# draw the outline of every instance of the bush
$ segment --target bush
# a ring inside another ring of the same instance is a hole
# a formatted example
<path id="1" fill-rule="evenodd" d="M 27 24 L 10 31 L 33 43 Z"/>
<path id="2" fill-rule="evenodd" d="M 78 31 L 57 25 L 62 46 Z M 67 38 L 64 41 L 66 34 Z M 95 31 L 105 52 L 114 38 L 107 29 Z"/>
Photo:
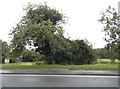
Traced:
<path id="1" fill-rule="evenodd" d="M 31 62 L 40 60 L 44 59 L 42 55 L 40 53 L 36 52 L 33 50 L 25 50 L 22 55 L 22 57 L 21 61 L 24 62 Z"/>

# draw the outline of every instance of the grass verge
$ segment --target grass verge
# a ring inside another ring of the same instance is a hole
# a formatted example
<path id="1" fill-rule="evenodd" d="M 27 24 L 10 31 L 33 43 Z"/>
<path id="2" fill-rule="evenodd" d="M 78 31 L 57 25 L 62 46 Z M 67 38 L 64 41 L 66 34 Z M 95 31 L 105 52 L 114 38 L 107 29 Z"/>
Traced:
<path id="1" fill-rule="evenodd" d="M 44 64 L 38 65 L 34 65 L 30 64 L 32 65 L 28 64 L 30 65 L 16 64 L 3 64 L 0 68 L 1 69 L 63 69 L 78 70 L 82 70 L 80 69 L 89 70 L 120 70 L 120 67 L 119 69 L 118 64 L 97 64 L 83 65 L 50 65 Z"/>

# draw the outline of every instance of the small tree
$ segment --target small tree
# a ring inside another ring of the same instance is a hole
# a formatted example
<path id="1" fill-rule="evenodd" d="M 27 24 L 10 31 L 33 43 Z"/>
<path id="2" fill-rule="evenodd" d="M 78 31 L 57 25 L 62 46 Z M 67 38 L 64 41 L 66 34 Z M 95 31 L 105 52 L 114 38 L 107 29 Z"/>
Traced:
<path id="1" fill-rule="evenodd" d="M 93 49 L 89 46 L 88 45 L 84 40 L 75 40 L 75 44 L 74 49 L 76 50 L 74 50 L 75 64 L 89 64 L 95 61 L 95 56 L 93 54 Z"/>

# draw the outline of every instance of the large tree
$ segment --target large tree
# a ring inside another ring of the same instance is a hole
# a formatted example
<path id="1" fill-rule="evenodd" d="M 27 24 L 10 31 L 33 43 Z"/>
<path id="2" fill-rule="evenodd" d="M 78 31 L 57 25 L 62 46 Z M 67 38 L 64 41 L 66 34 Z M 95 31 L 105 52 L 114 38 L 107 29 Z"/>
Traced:
<path id="1" fill-rule="evenodd" d="M 81 63 L 75 63 L 78 64 L 90 63 L 91 61 L 92 60 L 88 61 L 89 58 L 92 59 L 91 55 L 92 55 L 89 51 L 87 44 L 85 44 L 82 41 L 78 42 L 78 45 L 75 45 L 76 44 L 77 44 L 76 42 L 72 41 L 68 38 L 65 38 L 63 34 L 63 32 L 64 32 L 61 24 L 65 23 L 65 19 L 63 14 L 56 10 L 56 9 L 48 7 L 45 3 L 45 5 L 31 5 L 31 4 L 25 9 L 26 13 L 21 20 L 13 30 L 11 34 L 12 38 L 12 40 L 11 42 L 13 54 L 17 54 L 14 56 L 19 56 L 25 53 L 22 51 L 26 49 L 26 46 L 30 46 L 34 47 L 34 49 L 42 55 L 44 55 L 45 61 L 46 63 L 51 64 L 74 64 L 75 55 L 77 55 L 73 52 L 77 50 L 77 54 L 82 51 L 82 53 L 80 55 L 83 56 L 76 59 L 78 60 L 88 60 Z M 80 46 L 84 46 L 82 47 L 77 47 L 79 45 Z M 79 48 L 76 50 L 76 48 L 75 47 Z M 82 61 L 77 61 L 80 62 Z"/>
<path id="2" fill-rule="evenodd" d="M 50 59 L 52 55 L 57 49 L 57 44 L 59 44 L 63 35 L 63 31 L 61 25 L 60 27 L 60 23 L 63 23 L 63 15 L 55 9 L 49 7 L 45 4 L 46 5 L 31 5 L 31 4 L 25 9 L 26 13 L 26 14 L 22 19 L 17 25 L 12 32 L 13 39 L 12 40 L 12 46 L 14 51 L 18 51 L 17 52 L 19 56 L 25 48 L 26 45 L 31 46 L 33 46 L 37 49 L 35 50 L 45 55 L 47 61 L 48 60 L 53 60 L 51 59 Z"/>

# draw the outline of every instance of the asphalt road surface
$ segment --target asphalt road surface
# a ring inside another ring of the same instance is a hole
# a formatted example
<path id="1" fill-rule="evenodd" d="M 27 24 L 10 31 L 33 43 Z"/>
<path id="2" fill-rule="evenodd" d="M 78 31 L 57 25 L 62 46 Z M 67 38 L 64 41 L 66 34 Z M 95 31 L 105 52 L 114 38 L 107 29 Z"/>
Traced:
<path id="1" fill-rule="evenodd" d="M 2 87 L 118 87 L 118 76 L 98 76 L 82 75 L 30 75 L 10 74 L 12 75 L 7 74 L 3 74 L 2 77 Z"/>

